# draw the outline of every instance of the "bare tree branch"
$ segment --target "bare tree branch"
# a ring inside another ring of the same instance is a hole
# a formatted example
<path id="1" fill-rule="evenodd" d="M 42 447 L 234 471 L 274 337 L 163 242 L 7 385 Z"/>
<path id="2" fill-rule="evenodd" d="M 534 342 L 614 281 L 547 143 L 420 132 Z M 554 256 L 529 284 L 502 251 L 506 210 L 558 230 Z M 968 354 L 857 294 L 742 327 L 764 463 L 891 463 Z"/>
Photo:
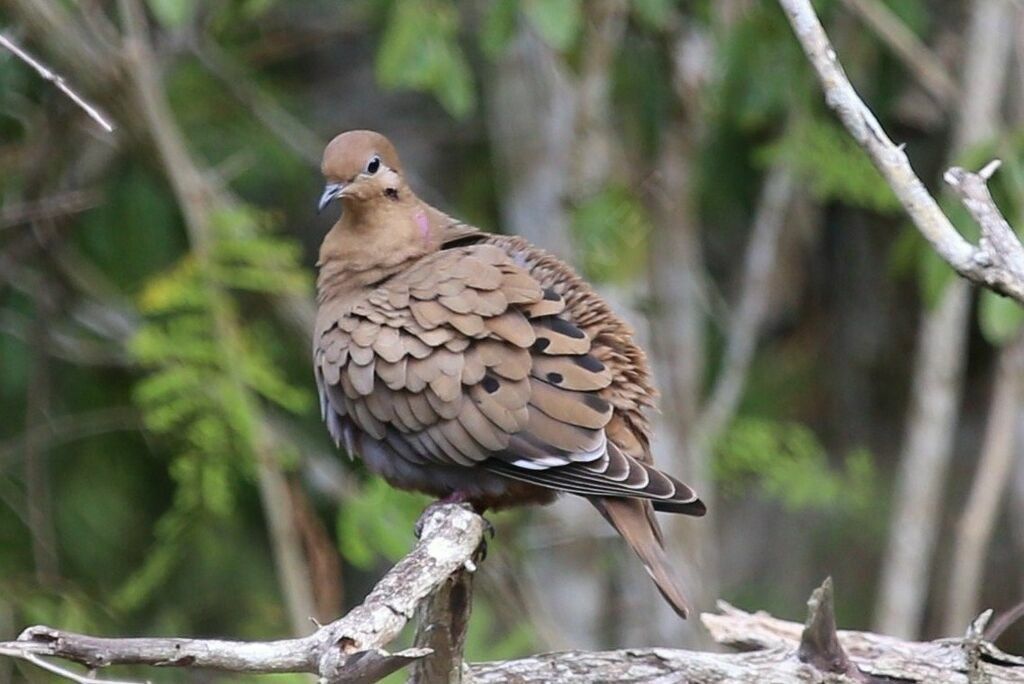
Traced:
<path id="1" fill-rule="evenodd" d="M 60 193 L 28 203 L 10 204 L 0 209 L 0 230 L 21 224 L 30 222 L 55 218 L 85 211 L 99 204 L 100 194 L 95 190 L 74 190 Z"/>
<path id="2" fill-rule="evenodd" d="M 47 347 L 49 336 L 47 330 L 53 317 L 53 296 L 47 287 L 36 290 L 33 297 L 35 319 L 32 332 L 32 357 L 25 401 L 25 439 L 22 443 L 28 521 L 36 579 L 41 586 L 53 587 L 59 580 L 59 562 L 50 471 L 50 456 L 47 446 L 47 419 L 51 409 L 51 361 Z"/>
<path id="3" fill-rule="evenodd" d="M 830 582 L 826 582 L 808 601 L 808 618 L 804 625 L 779 619 L 761 612 L 750 614 L 721 602 L 721 614 L 702 614 L 701 619 L 717 642 L 746 652 L 738 654 L 705 653 L 665 648 L 628 649 L 603 652 L 574 651 L 539 655 L 519 660 L 470 665 L 474 684 L 571 682 L 622 681 L 649 683 L 687 682 L 691 684 L 785 682 L 844 684 L 902 681 L 965 684 L 970 681 L 1003 682 L 1024 682 L 1024 659 L 1002 652 L 980 637 L 979 620 L 965 638 L 925 642 L 913 642 L 865 632 L 837 631 Z"/>
<path id="4" fill-rule="evenodd" d="M 1024 249 L 1013 229 L 1002 215 L 988 189 L 987 182 L 1002 163 L 998 160 L 993 160 L 975 174 L 960 167 L 950 168 L 944 175 L 944 179 L 964 205 L 981 229 L 978 259 L 987 258 L 992 262 L 986 265 L 997 269 L 1013 282 L 1024 282 Z"/>
<path id="5" fill-rule="evenodd" d="M 515 681 L 524 684 L 559 682 L 629 681 L 637 683 L 788 682 L 843 684 L 889 681 L 926 681 L 941 684 L 973 681 L 1024 682 L 1024 658 L 1003 653 L 981 636 L 991 610 L 974 620 L 965 637 L 923 643 L 863 632 L 837 631 L 830 579 L 811 595 L 805 625 L 778 619 L 761 612 L 750 614 L 720 601 L 720 614 L 702 614 L 701 620 L 718 643 L 751 652 L 736 654 L 710 653 L 663 648 L 646 648 L 601 652 L 572 651 L 544 654 L 517 660 L 466 665 L 457 649 L 442 654 L 419 646 L 392 655 L 382 648 L 397 636 L 418 606 L 427 606 L 418 634 L 446 634 L 440 640 L 427 637 L 435 645 L 464 632 L 469 613 L 469 593 L 457 597 L 460 582 L 469 582 L 487 523 L 466 506 L 434 504 L 420 518 L 422 537 L 412 552 L 387 573 L 358 608 L 308 637 L 270 642 L 251 642 L 165 638 L 101 638 L 40 627 L 28 628 L 15 642 L 0 642 L 0 656 L 20 658 L 80 684 L 98 684 L 93 670 L 84 676 L 42 659 L 50 656 L 79 663 L 94 670 L 113 665 L 149 665 L 159 667 L 202 668 L 237 673 L 259 674 L 307 672 L 320 675 L 321 684 L 371 683 L 413 662 L 421 666 L 412 681 L 457 682 L 464 676 L 475 684 Z M 423 663 L 438 657 L 432 667 Z"/>
<path id="6" fill-rule="evenodd" d="M 987 641 L 994 642 L 1008 629 L 1024 616 L 1024 601 L 1021 601 L 998 616 L 994 622 L 986 627 L 984 636 Z"/>
<path id="7" fill-rule="evenodd" d="M 1024 250 L 1018 243 L 1010 253 L 994 255 L 986 245 L 973 246 L 959 233 L 913 171 L 903 147 L 895 145 L 889 138 L 875 116 L 860 98 L 846 76 L 834 50 L 809 0 L 778 0 L 815 71 L 824 91 L 826 102 L 835 112 L 853 138 L 865 151 L 894 192 L 918 230 L 929 242 L 939 255 L 963 277 L 1024 303 L 1024 281 L 1016 276 L 1024 270 L 1024 263 L 1015 263 Z M 1002 265 L 1005 260 L 1015 261 L 1012 270 Z"/>
<path id="8" fill-rule="evenodd" d="M 861 674 L 826 680 L 830 682 L 846 682 L 865 681 L 905 681 L 966 684 L 973 681 L 1008 682 L 1024 682 L 1024 658 L 1003 652 L 981 637 L 990 611 L 986 611 L 969 626 L 965 637 L 922 642 L 904 640 L 896 637 L 868 632 L 841 630 L 835 632 L 836 644 L 832 647 L 840 649 Z M 720 614 L 702 614 L 701 619 L 717 642 L 745 651 L 753 650 L 766 654 L 792 648 L 799 642 L 805 642 L 808 626 L 828 620 L 828 614 L 833 610 L 824 585 L 808 603 L 810 609 L 808 622 L 803 625 L 773 617 L 763 612 L 749 613 L 734 607 L 723 601 L 719 602 Z"/>
<path id="9" fill-rule="evenodd" d="M 13 463 L 15 455 L 34 439 L 41 447 L 49 449 L 76 440 L 99 434 L 115 431 L 139 429 L 143 426 L 136 409 L 126 406 L 105 408 L 58 416 L 48 416 L 45 423 L 37 423 L 29 430 L 0 443 L 0 475 Z"/>
<path id="10" fill-rule="evenodd" d="M 79 95 L 67 85 L 63 77 L 55 73 L 17 45 L 4 34 L 0 32 L 0 45 L 8 50 L 25 63 L 30 66 L 44 79 L 52 83 L 66 95 L 104 129 L 111 134 L 114 130 L 114 126 L 101 114 L 97 108 Z"/>
<path id="11" fill-rule="evenodd" d="M 308 637 L 268 642 L 249 642 L 172 638 L 110 638 L 87 636 L 41 626 L 27 628 L 16 641 L 0 643 L 0 653 L 28 660 L 38 665 L 39 656 L 55 656 L 93 668 L 127 664 L 163 667 L 194 667 L 241 673 L 270 673 L 307 672 L 320 675 L 325 682 L 373 681 L 431 653 L 430 649 L 417 648 L 390 655 L 381 648 L 395 638 L 413 615 L 417 606 L 463 568 L 471 567 L 472 559 L 480 544 L 486 524 L 482 518 L 461 505 L 440 505 L 427 508 L 420 520 L 421 537 L 413 551 L 394 566 L 371 591 L 362 604 L 342 618 L 324 626 Z M 467 615 L 451 615 L 464 623 Z"/>
<path id="12" fill-rule="evenodd" d="M 783 167 L 774 167 L 769 172 L 763 186 L 746 252 L 741 293 L 729 320 L 723 364 L 696 424 L 697 434 L 695 440 L 701 448 L 708 448 L 732 419 L 740 400 L 757 344 L 758 334 L 765 315 L 769 297 L 769 282 L 778 248 L 780 236 L 786 224 L 786 214 L 796 188 L 792 173 Z"/>

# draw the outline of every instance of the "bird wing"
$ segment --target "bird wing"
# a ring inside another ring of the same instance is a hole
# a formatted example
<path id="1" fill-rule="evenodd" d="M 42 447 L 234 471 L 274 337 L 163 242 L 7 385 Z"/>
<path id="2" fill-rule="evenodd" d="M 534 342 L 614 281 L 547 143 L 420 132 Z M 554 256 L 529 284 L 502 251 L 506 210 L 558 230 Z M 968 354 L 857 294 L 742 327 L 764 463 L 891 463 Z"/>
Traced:
<path id="1" fill-rule="evenodd" d="M 395 456 L 416 463 L 482 467 L 517 480 L 585 496 L 626 496 L 652 499 L 664 510 L 691 505 L 698 500 L 687 486 L 622 451 L 606 434 L 615 407 L 600 394 L 614 380 L 607 366 L 592 354 L 592 338 L 569 319 L 564 298 L 551 288 L 546 289 L 504 250 L 490 244 L 473 244 L 439 251 L 387 280 L 320 333 L 315 348 L 317 377 L 329 425 L 332 411 L 391 449 Z"/>

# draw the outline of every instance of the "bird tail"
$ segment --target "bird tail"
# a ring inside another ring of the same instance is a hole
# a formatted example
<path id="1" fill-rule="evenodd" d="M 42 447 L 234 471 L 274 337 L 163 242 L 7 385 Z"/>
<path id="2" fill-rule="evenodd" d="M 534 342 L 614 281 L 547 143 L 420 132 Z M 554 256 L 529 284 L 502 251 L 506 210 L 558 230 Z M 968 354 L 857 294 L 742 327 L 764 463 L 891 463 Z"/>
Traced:
<path id="1" fill-rule="evenodd" d="M 649 575 L 664 598 L 681 617 L 686 619 L 688 611 L 688 605 L 679 584 L 669 563 L 663 548 L 660 529 L 654 517 L 650 502 L 634 498 L 618 497 L 589 497 L 591 502 L 625 540 L 643 563 Z"/>

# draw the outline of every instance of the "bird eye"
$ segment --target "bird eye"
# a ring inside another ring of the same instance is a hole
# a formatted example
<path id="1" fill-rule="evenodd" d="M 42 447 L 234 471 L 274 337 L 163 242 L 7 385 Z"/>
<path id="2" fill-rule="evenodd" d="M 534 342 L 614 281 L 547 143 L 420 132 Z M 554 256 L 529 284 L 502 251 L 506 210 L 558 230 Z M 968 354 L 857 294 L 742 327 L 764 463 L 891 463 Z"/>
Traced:
<path id="1" fill-rule="evenodd" d="M 380 164 L 380 158 L 377 156 L 373 156 L 367 164 L 366 168 L 366 172 L 371 175 L 375 174 L 379 170 Z"/>

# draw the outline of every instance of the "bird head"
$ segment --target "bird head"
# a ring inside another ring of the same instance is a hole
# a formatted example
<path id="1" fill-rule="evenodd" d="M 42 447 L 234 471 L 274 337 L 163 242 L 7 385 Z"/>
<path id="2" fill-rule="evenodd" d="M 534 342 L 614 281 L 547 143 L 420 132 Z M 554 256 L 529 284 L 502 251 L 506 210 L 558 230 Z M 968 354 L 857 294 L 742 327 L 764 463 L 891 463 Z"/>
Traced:
<path id="1" fill-rule="evenodd" d="M 328 144 L 324 152 L 321 169 L 327 183 L 318 203 L 318 213 L 336 199 L 341 199 L 347 206 L 356 206 L 361 203 L 383 200 L 397 200 L 404 190 L 400 161 L 394 147 L 387 138 L 376 132 L 365 130 L 352 130 L 338 135 Z"/>

